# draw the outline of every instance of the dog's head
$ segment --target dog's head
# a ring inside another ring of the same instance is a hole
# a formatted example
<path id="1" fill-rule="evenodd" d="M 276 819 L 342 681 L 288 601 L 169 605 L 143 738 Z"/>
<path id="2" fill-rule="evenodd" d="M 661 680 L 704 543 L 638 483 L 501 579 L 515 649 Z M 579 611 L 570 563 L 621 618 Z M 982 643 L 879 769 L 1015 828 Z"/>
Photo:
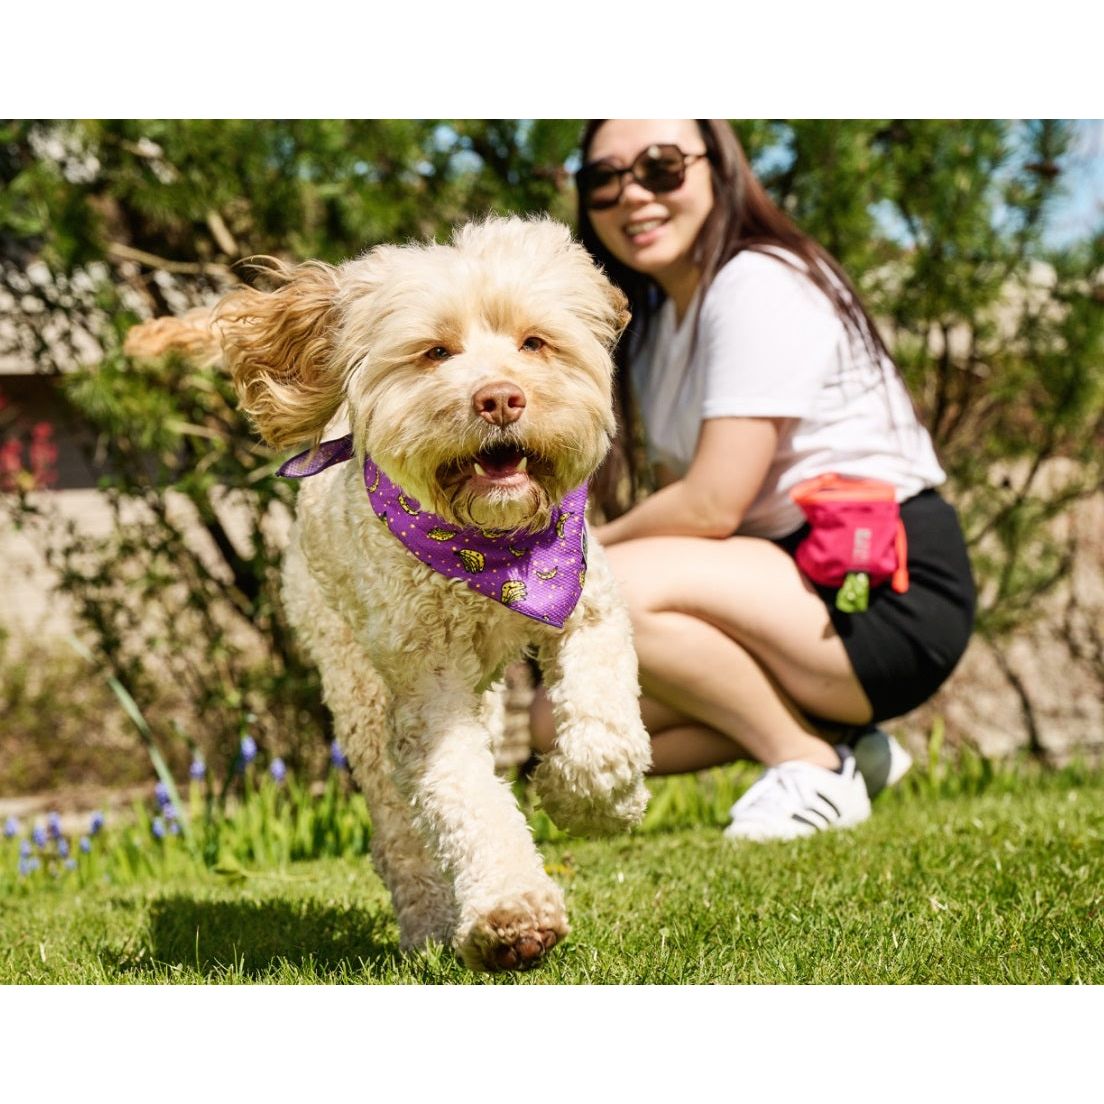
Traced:
<path id="1" fill-rule="evenodd" d="M 383 246 L 337 268 L 314 263 L 276 272 L 281 285 L 274 292 L 240 291 L 220 305 L 216 323 L 244 407 L 267 442 L 277 447 L 316 442 L 344 403 L 358 453 L 368 453 L 389 477 L 430 510 L 455 523 L 486 528 L 538 528 L 547 523 L 552 505 L 590 476 L 605 455 L 615 429 L 611 408 L 611 350 L 628 319 L 626 302 L 562 225 L 553 221 L 508 218 L 469 224 L 456 231 L 449 245 Z"/>

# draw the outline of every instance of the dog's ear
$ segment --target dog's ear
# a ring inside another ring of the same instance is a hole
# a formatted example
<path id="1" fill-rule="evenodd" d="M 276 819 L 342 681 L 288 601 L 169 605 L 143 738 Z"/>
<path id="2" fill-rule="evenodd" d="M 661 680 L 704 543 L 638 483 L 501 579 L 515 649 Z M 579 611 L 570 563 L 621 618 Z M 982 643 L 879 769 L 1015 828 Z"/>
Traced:
<path id="1" fill-rule="evenodd" d="M 229 294 L 219 305 L 213 318 L 242 406 L 265 441 L 277 448 L 308 442 L 317 443 L 343 399 L 342 374 L 333 357 L 339 283 L 335 267 L 312 261 L 292 268 L 267 258 L 261 269 L 278 285 L 271 292 L 246 288 Z"/>
<path id="2" fill-rule="evenodd" d="M 582 312 L 589 320 L 592 331 L 608 352 L 612 352 L 631 318 L 627 296 L 617 286 L 612 283 L 581 246 L 576 246 L 580 259 L 585 259 L 588 279 L 592 292 L 588 297 L 590 306 Z"/>
<path id="3" fill-rule="evenodd" d="M 137 324 L 127 332 L 122 351 L 128 356 L 138 360 L 155 360 L 172 353 L 177 353 L 193 363 L 205 366 L 218 364 L 222 358 L 218 338 L 212 327 L 210 308 L 196 308 L 180 316 L 167 316 Z"/>
<path id="4" fill-rule="evenodd" d="M 612 312 L 615 337 L 613 345 L 624 331 L 631 320 L 631 313 L 629 309 L 629 300 L 622 290 L 607 279 L 607 298 Z"/>

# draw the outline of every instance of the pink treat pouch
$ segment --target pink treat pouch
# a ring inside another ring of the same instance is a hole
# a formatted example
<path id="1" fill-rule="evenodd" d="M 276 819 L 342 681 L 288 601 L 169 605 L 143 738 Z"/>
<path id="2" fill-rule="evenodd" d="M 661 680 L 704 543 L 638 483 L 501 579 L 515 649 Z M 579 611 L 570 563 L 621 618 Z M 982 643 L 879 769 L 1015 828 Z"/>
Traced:
<path id="1" fill-rule="evenodd" d="M 810 533 L 796 549 L 795 560 L 802 573 L 817 585 L 841 589 L 836 605 L 850 613 L 866 609 L 868 589 L 889 581 L 896 592 L 903 593 L 908 587 L 906 539 L 893 485 L 878 480 L 849 478 L 830 473 L 803 482 L 792 489 L 791 497 L 808 519 Z"/>

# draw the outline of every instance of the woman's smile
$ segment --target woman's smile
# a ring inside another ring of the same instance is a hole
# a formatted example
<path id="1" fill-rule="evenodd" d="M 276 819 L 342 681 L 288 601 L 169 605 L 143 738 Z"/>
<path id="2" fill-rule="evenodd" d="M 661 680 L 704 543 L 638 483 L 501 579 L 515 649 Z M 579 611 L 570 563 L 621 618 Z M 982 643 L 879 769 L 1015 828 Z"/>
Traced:
<path id="1" fill-rule="evenodd" d="M 624 232 L 635 247 L 643 247 L 651 244 L 659 238 L 659 231 L 667 222 L 666 217 L 651 217 L 646 219 L 635 218 L 624 226 Z"/>

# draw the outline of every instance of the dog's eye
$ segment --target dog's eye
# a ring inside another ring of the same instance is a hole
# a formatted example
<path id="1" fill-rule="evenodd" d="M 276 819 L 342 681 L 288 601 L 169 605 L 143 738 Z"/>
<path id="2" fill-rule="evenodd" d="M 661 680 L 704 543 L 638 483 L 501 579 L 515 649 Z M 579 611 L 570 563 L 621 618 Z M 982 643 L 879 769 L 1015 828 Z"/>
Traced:
<path id="1" fill-rule="evenodd" d="M 442 345 L 438 345 L 429 349 L 425 355 L 431 360 L 438 361 L 443 361 L 449 359 L 452 355 L 448 348 Z"/>
<path id="2" fill-rule="evenodd" d="M 546 343 L 543 339 L 534 335 L 531 335 L 525 339 L 521 346 L 523 350 L 534 352 L 539 350 L 545 347 Z"/>

